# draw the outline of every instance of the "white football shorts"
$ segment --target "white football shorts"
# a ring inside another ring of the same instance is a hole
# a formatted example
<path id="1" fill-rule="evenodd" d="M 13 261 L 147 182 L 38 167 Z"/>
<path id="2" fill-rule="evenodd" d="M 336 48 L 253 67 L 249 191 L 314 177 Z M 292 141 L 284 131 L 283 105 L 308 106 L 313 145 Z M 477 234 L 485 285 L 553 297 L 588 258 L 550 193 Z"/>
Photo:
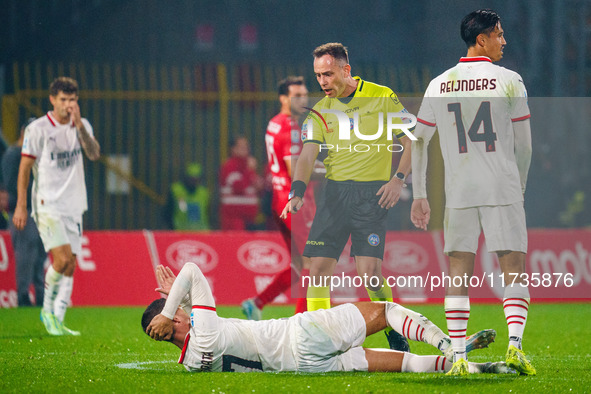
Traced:
<path id="1" fill-rule="evenodd" d="M 82 250 L 81 240 L 82 234 L 82 216 L 77 217 L 56 215 L 43 212 L 39 212 L 34 216 L 46 253 L 56 247 L 68 244 L 71 245 L 72 253 L 76 255 L 80 254 Z"/>
<path id="2" fill-rule="evenodd" d="M 459 209 L 451 208 L 445 208 L 444 227 L 444 235 L 445 243 L 444 252 L 448 254 L 455 251 L 476 253 L 478 246 L 478 238 L 483 230 L 487 248 L 489 252 L 506 251 L 512 251 L 527 252 L 527 230 L 523 202 L 517 202 L 509 205 L 472 207 Z"/>
<path id="3" fill-rule="evenodd" d="M 357 371 L 368 371 L 368 365 L 362 345 L 366 336 L 366 326 L 364 318 L 356 306 L 352 304 L 345 304 L 329 309 L 303 313 L 295 329 L 296 342 L 295 355 L 298 372 Z"/>

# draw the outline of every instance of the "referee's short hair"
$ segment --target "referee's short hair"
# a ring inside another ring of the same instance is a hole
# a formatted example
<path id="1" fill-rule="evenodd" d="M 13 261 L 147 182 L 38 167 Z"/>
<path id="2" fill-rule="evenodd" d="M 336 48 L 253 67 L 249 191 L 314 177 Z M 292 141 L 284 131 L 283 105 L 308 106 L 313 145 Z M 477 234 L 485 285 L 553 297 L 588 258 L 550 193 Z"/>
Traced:
<path id="1" fill-rule="evenodd" d="M 348 65 L 349 63 L 348 52 L 347 47 L 340 43 L 327 43 L 317 47 L 313 52 L 314 58 L 318 58 L 323 56 L 327 54 L 338 60 L 344 60 Z"/>
<path id="2" fill-rule="evenodd" d="M 288 77 L 280 81 L 278 85 L 278 94 L 281 95 L 288 95 L 289 93 L 289 87 L 292 85 L 305 85 L 303 76 L 288 76 Z"/>
<path id="3" fill-rule="evenodd" d="M 481 34 L 490 34 L 495 28 L 500 21 L 500 17 L 493 9 L 481 9 L 472 12 L 463 18 L 461 25 L 461 36 L 468 48 L 474 46 L 476 43 L 476 38 Z"/>
<path id="4" fill-rule="evenodd" d="M 72 78 L 68 77 L 59 77 L 54 79 L 50 86 L 50 95 L 56 97 L 60 91 L 66 94 L 78 94 L 78 85 L 77 81 Z"/>

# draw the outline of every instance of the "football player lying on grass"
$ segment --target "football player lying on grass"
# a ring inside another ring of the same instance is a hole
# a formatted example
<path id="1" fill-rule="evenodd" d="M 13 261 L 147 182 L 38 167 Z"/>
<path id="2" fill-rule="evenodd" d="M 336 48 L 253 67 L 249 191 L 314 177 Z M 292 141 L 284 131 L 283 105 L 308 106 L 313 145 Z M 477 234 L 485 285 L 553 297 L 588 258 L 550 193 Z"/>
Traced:
<path id="1" fill-rule="evenodd" d="M 195 263 L 186 263 L 176 278 L 170 269 L 159 265 L 156 272 L 160 287 L 156 290 L 169 296 L 165 299 L 159 299 L 149 304 L 142 317 L 142 328 L 154 340 L 171 342 L 183 350 L 179 360 L 189 371 L 275 371 L 318 372 L 341 371 L 422 372 L 447 372 L 453 364 L 448 359 L 452 353 L 449 337 L 424 316 L 391 302 L 364 302 L 344 304 L 330 309 L 303 313 L 284 319 L 256 321 L 218 317 L 215 302 L 206 278 Z M 425 342 L 439 349 L 444 354 L 439 356 L 422 356 L 385 349 L 369 349 L 361 347 L 366 337 L 382 330 L 388 326 L 410 339 Z M 494 330 L 483 330 L 467 338 L 467 348 L 471 350 L 486 347 L 493 341 L 496 334 Z M 493 363 L 470 363 L 469 368 L 471 373 L 508 373 L 513 372 L 503 362 Z"/>

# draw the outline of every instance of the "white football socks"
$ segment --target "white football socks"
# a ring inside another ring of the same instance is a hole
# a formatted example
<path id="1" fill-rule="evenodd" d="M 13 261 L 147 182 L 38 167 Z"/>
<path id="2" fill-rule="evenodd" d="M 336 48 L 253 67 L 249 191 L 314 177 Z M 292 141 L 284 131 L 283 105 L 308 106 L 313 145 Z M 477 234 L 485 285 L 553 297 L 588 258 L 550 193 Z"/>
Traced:
<path id="1" fill-rule="evenodd" d="M 54 313 L 54 305 L 56 298 L 58 294 L 60 280 L 62 279 L 63 275 L 54 270 L 53 266 L 50 264 L 45 276 L 45 288 L 43 304 L 43 310 L 47 313 Z"/>
<path id="2" fill-rule="evenodd" d="M 529 304 L 530 301 L 528 288 L 519 284 L 515 283 L 505 287 L 503 302 L 504 313 L 507 321 L 509 337 L 509 345 L 512 345 L 519 349 L 522 349 L 522 339 L 527 319 Z"/>
<path id="3" fill-rule="evenodd" d="M 70 302 L 73 288 L 73 276 L 62 276 L 62 277 L 59 283 L 59 290 L 56 299 L 55 298 L 54 311 L 55 317 L 61 322 L 63 322 L 65 316 L 66 310 Z"/>
<path id="4" fill-rule="evenodd" d="M 449 345 L 449 341 L 446 334 L 441 331 L 442 330 L 425 317 L 418 313 L 403 307 L 401 305 L 391 302 L 387 302 L 385 312 L 387 324 L 393 329 L 404 336 L 406 338 L 417 341 L 421 341 L 436 347 L 441 351 L 445 351 Z"/>
<path id="5" fill-rule="evenodd" d="M 409 353 L 404 353 L 404 357 L 402 363 L 401 372 L 445 372 L 451 369 L 452 364 L 443 356 L 421 356 Z"/>
<path id="6" fill-rule="evenodd" d="M 427 373 L 432 372 L 437 372 L 444 373 L 452 369 L 452 364 L 451 360 L 447 360 L 444 356 L 421 356 L 409 353 L 404 353 L 404 357 L 402 363 L 401 372 L 416 372 L 420 373 L 423 372 Z M 481 373 L 486 372 L 487 363 L 476 363 L 468 362 L 468 371 L 471 373 Z"/>
<path id="7" fill-rule="evenodd" d="M 444 301 L 444 305 L 449 335 L 454 353 L 454 359 L 449 361 L 455 362 L 461 358 L 467 361 L 466 350 L 466 336 L 468 321 L 470 313 L 470 302 L 468 296 L 447 296 Z"/>

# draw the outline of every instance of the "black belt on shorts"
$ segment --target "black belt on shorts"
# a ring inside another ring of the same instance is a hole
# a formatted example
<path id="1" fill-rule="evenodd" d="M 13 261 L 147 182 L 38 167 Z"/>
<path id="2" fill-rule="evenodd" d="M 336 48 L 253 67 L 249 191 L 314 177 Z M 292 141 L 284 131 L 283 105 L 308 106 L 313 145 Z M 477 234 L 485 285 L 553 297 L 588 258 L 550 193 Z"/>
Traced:
<path id="1" fill-rule="evenodd" d="M 332 183 L 342 185 L 349 185 L 359 187 L 381 186 L 387 183 L 389 181 L 357 181 L 353 180 L 337 181 L 329 179 L 326 180 L 330 183 Z"/>

